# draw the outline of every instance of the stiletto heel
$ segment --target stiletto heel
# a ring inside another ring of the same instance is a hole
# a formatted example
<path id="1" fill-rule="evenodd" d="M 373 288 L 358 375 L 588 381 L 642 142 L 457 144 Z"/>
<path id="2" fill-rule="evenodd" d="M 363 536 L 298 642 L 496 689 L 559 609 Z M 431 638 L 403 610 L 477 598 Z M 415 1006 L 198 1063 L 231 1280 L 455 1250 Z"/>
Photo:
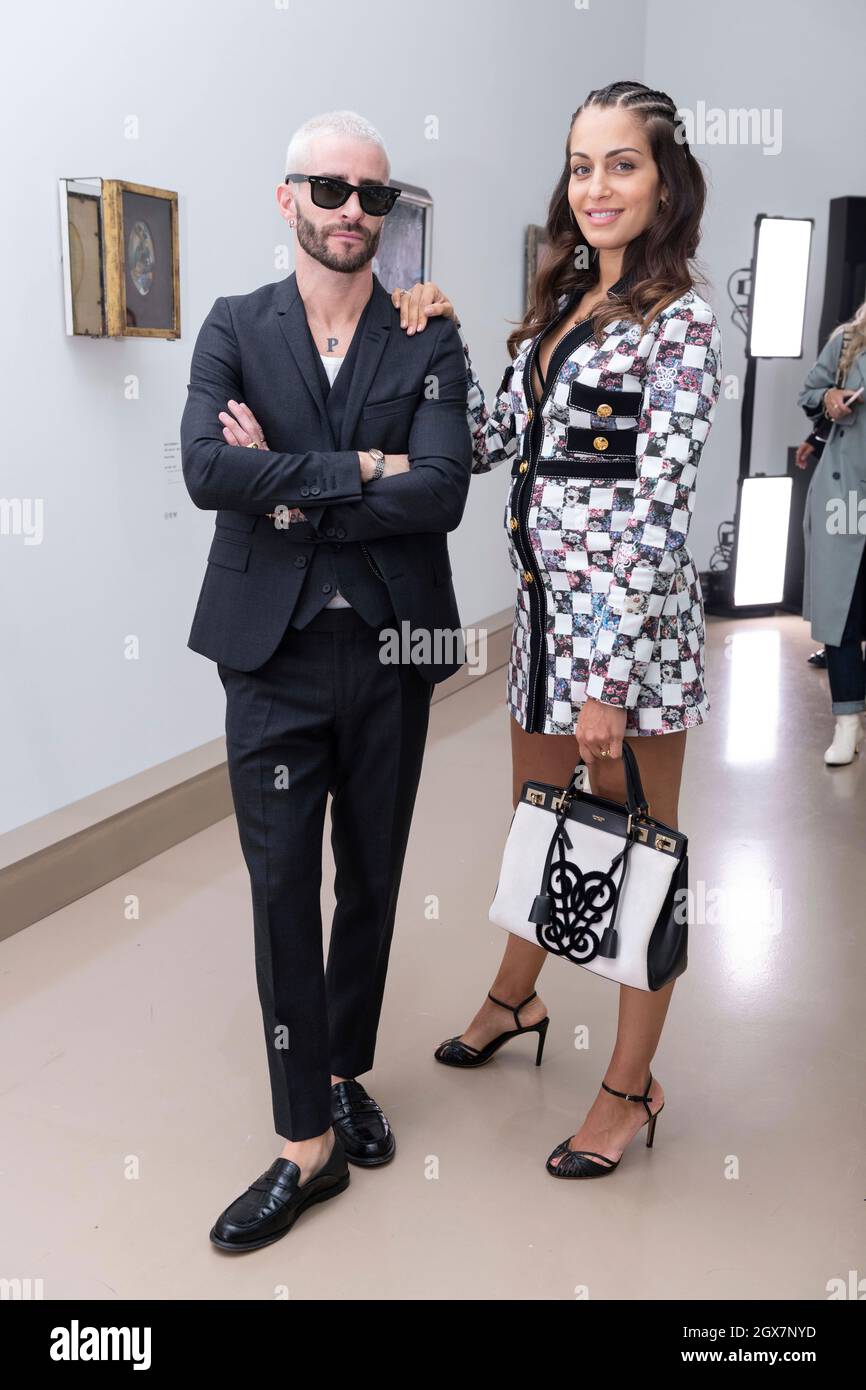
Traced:
<path id="1" fill-rule="evenodd" d="M 520 1024 L 519 1011 L 538 995 L 535 990 L 516 1007 L 501 1001 L 488 992 L 488 998 L 497 1005 L 508 1010 L 513 1014 L 516 1027 L 497 1036 L 482 1049 L 476 1049 L 455 1036 L 442 1042 L 434 1053 L 435 1059 L 447 1065 L 464 1068 L 481 1066 L 492 1060 L 494 1054 L 508 1039 L 524 1034 L 537 1033 L 539 1038 L 535 1065 L 540 1067 L 549 1020 L 547 1015 L 535 1024 L 525 1027 Z"/>
<path id="2" fill-rule="evenodd" d="M 615 1161 L 602 1154 L 570 1149 L 570 1137 L 557 1146 L 549 1156 L 546 1166 L 548 1172 L 555 1177 L 568 1178 L 592 1178 L 606 1175 L 619 1166 L 621 1158 Z M 611 1094 L 630 1101 L 644 1103 L 649 1119 L 643 1122 L 648 1126 L 646 1147 L 652 1147 L 657 1119 L 665 1105 L 664 1101 L 656 1112 L 650 1110 L 649 1095 L 653 1081 L 651 1072 L 644 1095 L 633 1095 L 615 1090 L 602 1081 L 602 1088 Z M 559 1158 L 559 1163 L 553 1164 L 554 1158 Z"/>
<path id="3" fill-rule="evenodd" d="M 646 1143 L 646 1147 L 652 1147 L 654 1138 L 656 1124 L 658 1116 L 664 1107 L 664 1101 L 659 1110 L 653 1114 L 648 1126 L 648 1134 Z"/>

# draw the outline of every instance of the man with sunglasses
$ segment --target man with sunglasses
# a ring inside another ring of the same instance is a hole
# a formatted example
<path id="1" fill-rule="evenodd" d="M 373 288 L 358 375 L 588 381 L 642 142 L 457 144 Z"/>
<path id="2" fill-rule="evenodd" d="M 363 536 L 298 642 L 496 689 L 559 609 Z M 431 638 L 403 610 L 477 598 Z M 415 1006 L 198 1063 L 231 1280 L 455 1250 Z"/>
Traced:
<path id="1" fill-rule="evenodd" d="M 444 652 L 436 634 L 461 635 L 445 538 L 463 514 L 472 466 L 465 361 L 457 331 L 448 319 L 432 319 L 424 335 L 404 335 L 389 295 L 371 270 L 384 219 L 399 196 L 378 131 L 353 112 L 333 112 L 303 125 L 288 145 L 286 181 L 276 189 L 280 214 L 296 234 L 296 271 L 249 294 L 217 298 L 196 339 L 181 433 L 184 478 L 195 505 L 216 512 L 215 533 L 187 645 L 215 661 L 225 690 L 228 767 L 239 835 L 252 889 L 256 974 L 266 1042 L 275 1128 L 286 1141 L 280 1156 L 216 1221 L 209 1238 L 224 1251 L 253 1250 L 281 1238 L 307 1207 L 342 1192 L 349 1183 L 348 1162 L 371 1167 L 391 1160 L 396 1146 L 388 1119 L 356 1077 L 371 1070 L 405 850 L 422 761 L 433 686 L 462 665 L 460 644 Z M 319 899 L 323 826 L 330 791 L 336 903 L 325 969 Z M 434 640 L 411 644 L 409 662 L 384 659 L 405 623 Z"/>

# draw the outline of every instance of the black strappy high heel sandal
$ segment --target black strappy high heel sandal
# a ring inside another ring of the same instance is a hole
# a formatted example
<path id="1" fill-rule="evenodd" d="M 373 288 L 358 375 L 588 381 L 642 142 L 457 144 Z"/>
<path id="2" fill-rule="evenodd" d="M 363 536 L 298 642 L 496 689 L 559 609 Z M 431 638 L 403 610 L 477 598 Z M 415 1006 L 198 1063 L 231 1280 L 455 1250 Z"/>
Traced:
<path id="1" fill-rule="evenodd" d="M 621 1162 L 622 1154 L 619 1160 L 613 1161 L 605 1155 L 581 1150 L 572 1150 L 569 1146 L 571 1136 L 553 1150 L 546 1163 L 547 1171 L 557 1178 L 591 1178 L 600 1177 L 612 1172 Z M 645 1103 L 649 1119 L 643 1123 L 649 1125 L 646 1147 L 652 1147 L 657 1119 L 665 1105 L 665 1101 L 654 1114 L 650 1109 L 649 1096 L 653 1081 L 651 1072 L 644 1095 L 633 1095 L 615 1090 L 602 1081 L 602 1088 L 611 1094 L 630 1101 Z M 557 1157 L 561 1159 L 555 1166 L 552 1161 Z"/>
<path id="2" fill-rule="evenodd" d="M 477 1049 L 455 1037 L 448 1039 L 441 1043 L 434 1053 L 435 1059 L 447 1065 L 458 1067 L 479 1067 L 490 1061 L 495 1053 L 508 1039 L 524 1034 L 535 1033 L 539 1035 L 536 1059 L 536 1067 L 541 1064 L 549 1017 L 545 1017 L 535 1024 L 525 1027 L 520 1025 L 519 1010 L 538 996 L 534 992 L 515 1007 L 497 999 L 488 991 L 488 999 L 513 1013 L 516 1027 L 501 1034 L 492 1040 L 482 1049 Z"/>

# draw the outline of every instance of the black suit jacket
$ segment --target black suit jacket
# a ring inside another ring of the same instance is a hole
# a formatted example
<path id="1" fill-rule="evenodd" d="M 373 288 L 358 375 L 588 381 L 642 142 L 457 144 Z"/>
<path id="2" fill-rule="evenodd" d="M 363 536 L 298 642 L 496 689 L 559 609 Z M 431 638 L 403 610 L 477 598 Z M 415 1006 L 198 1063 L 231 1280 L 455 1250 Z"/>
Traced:
<path id="1" fill-rule="evenodd" d="M 471 474 L 471 439 L 467 417 L 467 372 L 460 338 L 450 320 L 431 318 L 423 333 L 406 336 L 389 296 L 376 275 L 338 440 L 330 422 L 295 274 L 248 294 L 218 298 L 197 335 L 181 429 L 182 465 L 187 488 L 196 506 L 216 512 L 215 533 L 188 641 L 189 648 L 237 670 L 252 671 L 273 655 L 291 616 L 314 548 L 341 533 L 345 544 L 364 545 L 384 578 L 396 616 L 415 631 L 455 633 L 460 627 L 445 536 L 462 518 Z M 261 425 L 270 449 L 260 450 L 225 444 L 218 415 L 230 398 L 246 403 Z M 357 451 L 374 448 L 410 456 L 410 472 L 361 485 Z M 408 652 L 420 675 L 432 682 L 443 680 L 463 664 L 460 645 L 452 656 L 446 643 L 440 651 L 412 642 Z M 281 506 L 302 508 L 307 521 L 282 528 L 265 515 Z"/>

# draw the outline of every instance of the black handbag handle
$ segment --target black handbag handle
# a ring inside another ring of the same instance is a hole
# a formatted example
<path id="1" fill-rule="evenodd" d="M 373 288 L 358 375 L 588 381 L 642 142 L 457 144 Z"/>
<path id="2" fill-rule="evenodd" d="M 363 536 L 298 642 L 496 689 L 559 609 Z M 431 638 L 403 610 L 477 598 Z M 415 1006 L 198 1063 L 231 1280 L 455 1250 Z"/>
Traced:
<path id="1" fill-rule="evenodd" d="M 634 816 L 648 816 L 649 806 L 646 800 L 636 758 L 625 738 L 622 745 L 622 757 L 625 765 L 626 805 L 630 814 Z M 577 790 L 576 781 L 581 769 L 587 765 L 580 757 L 565 792 L 573 793 Z"/>

